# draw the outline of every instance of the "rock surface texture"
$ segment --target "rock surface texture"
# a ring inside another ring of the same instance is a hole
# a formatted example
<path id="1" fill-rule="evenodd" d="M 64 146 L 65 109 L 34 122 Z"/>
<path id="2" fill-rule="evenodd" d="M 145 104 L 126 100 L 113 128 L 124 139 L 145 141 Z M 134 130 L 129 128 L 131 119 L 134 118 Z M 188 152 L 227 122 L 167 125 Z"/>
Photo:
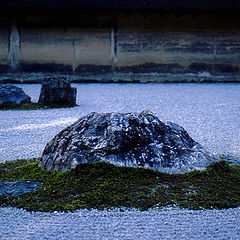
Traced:
<path id="1" fill-rule="evenodd" d="M 182 127 L 173 123 L 163 123 L 155 116 L 149 112 L 143 112 L 139 114 L 135 113 L 91 113 L 76 122 L 63 130 L 58 134 L 46 145 L 41 158 L 40 166 L 48 170 L 69 170 L 82 163 L 93 163 L 99 161 L 103 161 L 112 163 L 118 166 L 129 166 L 150 168 L 160 171 L 171 173 L 181 173 L 196 169 L 204 169 L 211 163 L 218 159 L 202 148 L 198 143 L 194 141 Z"/>
<path id="2" fill-rule="evenodd" d="M 31 98 L 27 95 L 25 93 L 22 89 L 13 85 L 9 84 L 0 84 L 0 105 L 5 104 L 14 104 L 27 103 L 31 101 Z"/>
<path id="3" fill-rule="evenodd" d="M 52 78 L 47 78 L 43 80 L 39 98 L 38 103 L 46 105 L 50 104 L 67 105 L 76 105 L 76 95 L 77 91 L 76 88 L 72 88 L 70 84 L 70 79 L 69 79 L 65 77 L 50 77 Z"/>

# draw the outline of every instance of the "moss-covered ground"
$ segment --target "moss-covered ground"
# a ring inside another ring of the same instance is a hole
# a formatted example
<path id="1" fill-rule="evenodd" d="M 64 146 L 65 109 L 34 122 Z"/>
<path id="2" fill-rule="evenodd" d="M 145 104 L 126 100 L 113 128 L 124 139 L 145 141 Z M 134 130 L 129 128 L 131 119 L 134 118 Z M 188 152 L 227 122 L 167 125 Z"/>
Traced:
<path id="1" fill-rule="evenodd" d="M 0 110 L 40 110 L 56 108 L 68 108 L 73 107 L 78 105 L 54 104 L 45 105 L 33 102 L 30 103 L 12 104 L 1 104 L 0 106 Z"/>
<path id="2" fill-rule="evenodd" d="M 32 159 L 28 160 L 18 160 L 14 162 L 7 162 L 0 164 L 0 181 L 26 181 L 24 180 L 44 182 L 36 191 L 13 197 L 0 196 L 0 206 L 13 206 L 33 211 L 73 211 L 80 208 L 95 209 L 113 208 L 116 207 L 137 208 L 141 210 L 157 207 L 163 207 L 169 205 L 192 209 L 220 209 L 240 206 L 240 165 L 231 166 L 224 161 L 212 164 L 205 171 L 193 171 L 188 173 L 171 175 L 147 169 L 126 167 L 117 167 L 108 163 L 84 164 L 77 166 L 77 168 L 66 172 L 48 171 L 44 170 L 38 166 L 39 159 Z"/>

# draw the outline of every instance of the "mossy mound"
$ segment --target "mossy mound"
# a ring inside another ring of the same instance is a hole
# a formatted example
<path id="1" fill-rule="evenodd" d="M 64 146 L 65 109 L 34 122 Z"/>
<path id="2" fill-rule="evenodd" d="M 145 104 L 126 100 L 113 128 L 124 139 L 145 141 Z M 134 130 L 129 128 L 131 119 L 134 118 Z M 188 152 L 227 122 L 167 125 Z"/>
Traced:
<path id="1" fill-rule="evenodd" d="M 230 166 L 224 161 L 212 164 L 204 171 L 194 171 L 183 174 L 175 174 L 171 175 L 143 168 L 123 167 L 117 167 L 111 164 L 102 162 L 91 164 L 82 164 L 71 170 L 66 172 L 48 171 L 44 170 L 38 166 L 39 162 L 34 159 L 32 160 L 19 160 L 15 162 L 7 162 L 0 165 L 0 181 L 35 181 L 44 183 L 36 191 L 13 197 L 0 196 L 0 206 L 12 206 L 26 209 L 32 211 L 73 211 L 80 208 L 93 209 L 91 208 L 99 209 L 119 207 L 136 208 L 142 210 L 146 210 L 153 207 L 161 207 L 169 205 L 182 207 L 192 209 L 220 209 L 240 206 L 240 165 Z"/>
<path id="2" fill-rule="evenodd" d="M 71 105 L 55 104 L 51 104 L 45 105 L 37 103 L 31 102 L 32 103 L 28 103 L 12 104 L 1 104 L 0 106 L 0 110 L 40 110 L 56 108 L 68 108 L 73 107 L 78 105 Z"/>

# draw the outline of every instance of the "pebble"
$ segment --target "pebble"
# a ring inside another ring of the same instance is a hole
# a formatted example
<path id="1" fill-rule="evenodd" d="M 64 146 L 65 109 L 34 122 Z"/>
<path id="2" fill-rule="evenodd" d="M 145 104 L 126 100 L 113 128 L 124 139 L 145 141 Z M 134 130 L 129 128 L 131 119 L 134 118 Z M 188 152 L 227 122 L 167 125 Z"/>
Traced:
<path id="1" fill-rule="evenodd" d="M 31 192 L 37 189 L 42 183 L 38 182 L 28 181 L 17 181 L 13 182 L 0 182 L 0 196 L 15 196 L 30 192 Z"/>

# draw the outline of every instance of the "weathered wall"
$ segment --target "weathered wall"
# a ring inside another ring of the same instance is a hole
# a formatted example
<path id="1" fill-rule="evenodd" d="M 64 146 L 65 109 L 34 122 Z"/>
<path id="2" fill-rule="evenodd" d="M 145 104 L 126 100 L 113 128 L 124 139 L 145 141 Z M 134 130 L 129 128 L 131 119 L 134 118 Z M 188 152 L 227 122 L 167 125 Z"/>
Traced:
<path id="1" fill-rule="evenodd" d="M 21 58 L 22 68 L 27 69 L 34 68 L 37 64 L 43 68 L 51 68 L 62 71 L 77 71 L 79 65 L 86 65 L 90 64 L 95 65 L 111 65 L 110 56 L 109 33 L 109 29 L 82 29 L 80 28 L 76 29 L 72 28 L 60 29 L 52 28 L 54 29 L 32 29 L 22 28 L 21 33 L 22 38 L 21 43 Z"/>
<path id="2" fill-rule="evenodd" d="M 4 71 L 8 70 L 9 64 L 9 57 L 8 53 L 9 49 L 9 39 L 8 22 L 8 18 L 0 15 L 0 71 Z"/>
<path id="3" fill-rule="evenodd" d="M 129 67 L 124 69 L 130 69 L 129 66 L 136 65 L 140 65 L 134 71 L 142 71 L 154 68 L 157 71 L 169 71 L 169 67 L 174 72 L 181 72 L 197 70 L 236 71 L 240 64 L 240 25 L 238 20 L 235 16 L 228 17 L 219 15 L 215 16 L 204 14 L 195 15 L 187 14 L 178 15 L 170 14 L 161 15 L 149 15 L 144 17 L 140 15 L 133 15 L 129 17 L 122 15 L 119 19 L 119 28 L 118 37 L 119 41 L 118 58 L 118 67 Z M 155 63 L 153 64 L 145 64 L 147 63 Z"/>
<path id="4" fill-rule="evenodd" d="M 82 12 L 78 14 L 70 11 L 65 13 L 59 12 L 54 14 L 44 13 L 26 13 L 17 18 L 16 22 L 19 32 L 20 39 L 19 46 L 20 52 L 19 57 L 20 69 L 24 71 L 47 71 L 78 72 L 97 71 L 104 72 L 108 71 L 157 72 L 180 73 L 206 71 L 217 74 L 224 73 L 238 73 L 240 68 L 240 24 L 238 13 L 225 13 L 221 11 L 181 12 L 163 11 L 119 13 L 112 14 L 108 12 L 87 14 Z M 2 24 L 0 28 L 0 66 L 11 65 L 11 46 L 6 25 Z M 12 28 L 8 20 L 8 29 Z"/>
<path id="5" fill-rule="evenodd" d="M 8 69 L 9 60 L 8 57 L 8 30 L 6 29 L 1 29 L 0 32 L 0 70 L 4 69 Z"/>
<path id="6" fill-rule="evenodd" d="M 136 65 L 142 65 L 148 63 L 162 64 L 157 68 L 160 72 L 164 66 L 175 65 L 175 71 L 185 71 L 189 68 L 194 68 L 194 66 L 213 65 L 232 65 L 228 68 L 238 68 L 240 65 L 240 32 L 205 31 L 189 31 L 185 32 L 177 31 L 159 32 L 161 31 L 142 31 L 139 29 L 134 29 L 130 31 L 127 28 L 119 32 L 118 66 L 120 67 Z M 144 66 L 140 66 L 144 71 Z M 146 64 L 145 69 L 148 68 Z"/>

